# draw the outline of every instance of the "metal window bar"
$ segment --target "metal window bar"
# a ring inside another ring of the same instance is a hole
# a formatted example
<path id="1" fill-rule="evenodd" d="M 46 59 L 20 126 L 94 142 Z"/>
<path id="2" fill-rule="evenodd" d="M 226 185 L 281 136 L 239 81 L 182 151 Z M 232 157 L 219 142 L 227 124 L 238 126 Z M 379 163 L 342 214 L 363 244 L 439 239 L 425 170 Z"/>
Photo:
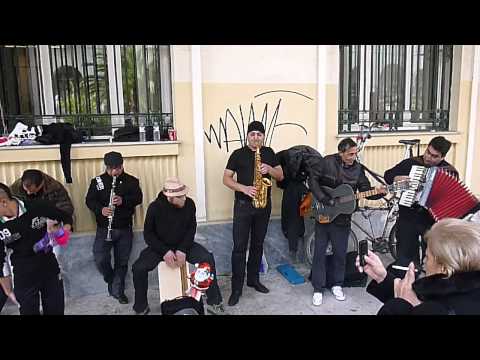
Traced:
<path id="1" fill-rule="evenodd" d="M 341 45 L 340 50 L 339 132 L 359 131 L 359 124 L 375 122 L 383 125 L 378 131 L 447 130 L 448 126 L 450 94 L 450 85 L 452 73 L 451 58 L 453 45 L 371 45 L 369 53 L 367 49 L 368 45 Z M 369 97 L 367 102 L 367 89 Z"/>
<path id="2" fill-rule="evenodd" d="M 58 45 L 54 46 L 49 45 L 48 49 L 50 56 L 50 75 L 54 81 L 54 107 L 55 115 L 45 115 L 45 98 L 40 107 L 30 115 L 15 113 L 15 111 L 5 112 L 9 122 L 7 126 L 10 131 L 19 120 L 31 125 L 48 123 L 52 121 L 70 122 L 78 128 L 89 129 L 88 136 L 103 135 L 111 135 L 111 116 L 122 116 L 128 119 L 128 123 L 137 124 L 140 119 L 144 119 L 146 125 L 151 125 L 155 122 L 159 123 L 162 132 L 161 136 L 164 140 L 168 134 L 168 127 L 172 125 L 172 115 L 171 94 L 164 100 L 164 94 L 171 91 L 171 77 L 163 75 L 170 70 L 170 52 L 168 46 L 164 46 L 162 51 L 168 50 L 161 55 L 159 45 L 149 47 L 148 53 L 141 61 L 146 65 L 145 69 L 148 80 L 146 84 L 148 107 L 145 112 L 140 112 L 136 109 L 133 113 L 120 109 L 119 114 L 112 115 L 109 108 L 108 113 L 100 114 L 102 102 L 110 107 L 108 92 L 108 85 L 106 98 L 102 87 L 103 83 L 108 83 L 108 76 L 102 68 L 107 64 L 105 46 L 94 47 L 90 45 L 75 45 L 70 48 Z M 36 81 L 38 88 L 42 87 L 42 91 L 34 91 L 38 97 L 44 97 L 42 75 L 39 49 L 35 48 L 36 54 L 28 61 L 28 67 L 35 68 L 38 76 L 31 75 L 30 81 Z M 8 101 L 6 94 L 18 102 L 18 90 L 5 88 L 4 82 L 5 58 L 2 51 L 0 58 L 0 69 L 1 83 L 0 94 L 4 96 L 3 102 Z M 129 87 L 134 87 L 135 104 L 138 109 L 138 76 L 137 61 L 133 61 L 135 81 Z M 136 51 L 146 50 L 145 46 L 132 47 L 134 60 L 137 60 Z M 162 98 L 158 101 L 149 101 L 152 96 Z M 58 77 L 57 69 L 62 69 L 63 73 Z M 115 76 L 113 81 L 123 81 Z M 13 66 L 14 59 L 9 59 L 12 64 L 8 66 Z M 64 69 L 73 69 L 78 70 L 72 72 Z M 126 46 L 121 48 L 125 54 Z M 35 69 L 30 69 L 32 75 Z M 357 82 L 357 88 L 361 85 Z M 128 92 L 128 86 L 124 86 Z"/>

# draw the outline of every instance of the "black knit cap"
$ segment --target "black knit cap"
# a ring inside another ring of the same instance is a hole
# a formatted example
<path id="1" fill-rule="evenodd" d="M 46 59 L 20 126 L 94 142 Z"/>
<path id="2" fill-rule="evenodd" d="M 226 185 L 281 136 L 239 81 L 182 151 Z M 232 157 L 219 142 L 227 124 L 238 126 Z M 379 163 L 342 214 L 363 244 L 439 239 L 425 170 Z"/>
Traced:
<path id="1" fill-rule="evenodd" d="M 122 155 L 118 152 L 117 152 L 111 151 L 113 152 L 106 153 L 104 156 L 104 162 L 106 166 L 111 167 L 117 167 L 123 164 L 123 159 Z"/>
<path id="2" fill-rule="evenodd" d="M 247 134 L 251 132 L 252 131 L 258 131 L 262 133 L 263 134 L 265 134 L 265 129 L 263 124 L 259 121 L 254 121 L 250 123 L 248 127 Z"/>

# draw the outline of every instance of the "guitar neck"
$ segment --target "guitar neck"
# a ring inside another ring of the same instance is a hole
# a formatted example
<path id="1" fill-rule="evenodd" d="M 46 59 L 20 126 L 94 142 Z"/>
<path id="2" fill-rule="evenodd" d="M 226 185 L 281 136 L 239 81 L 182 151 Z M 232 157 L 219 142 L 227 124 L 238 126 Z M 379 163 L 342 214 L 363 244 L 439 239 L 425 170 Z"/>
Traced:
<path id="1" fill-rule="evenodd" d="M 355 197 L 358 201 L 358 199 L 362 199 L 367 197 L 379 194 L 379 191 L 375 189 L 373 189 L 368 191 L 362 192 L 358 192 L 360 193 L 355 194 Z"/>
<path id="2" fill-rule="evenodd" d="M 376 195 L 380 193 L 381 192 L 376 189 L 373 189 L 368 191 L 362 192 L 360 192 L 356 194 L 355 195 L 356 200 L 361 199 L 371 196 Z M 390 192 L 388 193 L 395 191 L 395 187 L 398 185 L 394 183 L 395 184 L 387 185 L 386 188 L 387 192 Z"/>

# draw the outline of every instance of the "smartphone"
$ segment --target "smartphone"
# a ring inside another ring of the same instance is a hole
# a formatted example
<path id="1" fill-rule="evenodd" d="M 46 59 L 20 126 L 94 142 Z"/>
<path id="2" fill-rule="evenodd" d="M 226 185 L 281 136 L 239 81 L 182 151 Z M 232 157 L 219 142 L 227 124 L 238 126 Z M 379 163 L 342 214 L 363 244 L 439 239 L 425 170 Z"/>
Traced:
<path id="1" fill-rule="evenodd" d="M 364 257 L 364 256 L 368 255 L 368 241 L 366 240 L 361 240 L 359 243 L 359 254 L 360 266 L 365 266 L 366 264 Z"/>

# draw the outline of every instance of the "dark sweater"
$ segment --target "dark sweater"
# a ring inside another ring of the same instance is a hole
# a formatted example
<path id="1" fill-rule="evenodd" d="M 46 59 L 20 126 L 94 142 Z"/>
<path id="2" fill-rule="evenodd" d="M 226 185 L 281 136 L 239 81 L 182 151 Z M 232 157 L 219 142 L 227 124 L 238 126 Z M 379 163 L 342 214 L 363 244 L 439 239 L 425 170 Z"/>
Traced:
<path id="1" fill-rule="evenodd" d="M 134 214 L 136 206 L 142 203 L 143 198 L 143 194 L 139 184 L 139 180 L 135 177 L 123 172 L 117 179 L 116 183 L 115 194 L 122 197 L 122 205 L 116 206 L 112 224 L 112 229 L 120 229 L 132 227 L 132 218 Z M 91 211 L 95 214 L 97 226 L 103 228 L 108 228 L 108 217 L 102 216 L 102 207 L 108 207 L 109 204 L 113 178 L 105 172 L 105 173 L 99 176 L 101 185 L 99 183 L 96 178 L 92 179 L 86 197 L 86 204 Z"/>
<path id="2" fill-rule="evenodd" d="M 419 157 L 409 158 L 402 161 L 395 166 L 384 173 L 384 178 L 387 184 L 392 184 L 396 176 L 408 176 L 413 165 L 427 167 L 423 160 L 423 156 Z M 433 219 L 426 209 L 417 204 L 413 204 L 412 207 L 399 206 L 399 214 L 402 218 L 411 220 L 415 219 L 415 221 L 422 221 L 429 224 Z M 450 172 L 454 176 L 458 179 L 458 171 L 450 164 L 443 159 L 437 166 Z"/>
<path id="3" fill-rule="evenodd" d="M 19 207 L 24 213 L 14 219 L 6 221 L 0 218 L 0 238 L 3 242 L 0 247 L 0 260 L 1 264 L 0 269 L 2 276 L 5 256 L 5 246 L 13 250 L 11 258 L 15 276 L 35 276 L 39 274 L 54 274 L 59 272 L 58 264 L 53 252 L 45 253 L 44 252 L 34 253 L 33 248 L 34 244 L 42 239 L 46 233 L 47 229 L 46 219 L 48 218 L 70 224 L 72 220 L 71 216 L 55 207 L 50 202 L 43 200 L 24 201 L 24 208 L 19 202 Z"/>
<path id="4" fill-rule="evenodd" d="M 160 192 L 156 200 L 149 205 L 145 219 L 144 230 L 144 238 L 147 245 L 162 257 L 170 250 L 179 250 L 186 253 L 193 244 L 196 231 L 196 208 L 192 199 L 187 197 L 184 207 L 178 208 L 169 203 L 164 194 Z"/>
<path id="5" fill-rule="evenodd" d="M 366 176 L 365 171 L 362 165 L 356 161 L 350 166 L 344 165 L 339 154 L 337 153 L 325 156 L 323 159 L 322 166 L 315 169 L 309 178 L 308 183 L 310 189 L 317 200 L 320 201 L 330 197 L 322 190 L 321 186 L 326 186 L 331 188 L 335 188 L 342 184 L 347 184 L 352 187 L 354 192 L 358 191 L 362 192 L 367 191 L 372 189 L 370 182 Z M 343 226 L 350 226 L 351 214 L 339 214 L 333 221 L 336 225 Z M 378 194 L 367 197 L 367 199 L 374 200 L 379 199 L 384 195 Z"/>
<path id="6" fill-rule="evenodd" d="M 23 200 L 33 200 L 38 199 L 51 201 L 56 207 L 72 216 L 74 212 L 74 206 L 68 193 L 64 186 L 58 181 L 46 174 L 42 174 L 44 186 L 36 195 L 28 195 L 23 187 L 21 178 L 16 180 L 11 186 L 10 188 L 13 195 L 18 197 Z"/>

